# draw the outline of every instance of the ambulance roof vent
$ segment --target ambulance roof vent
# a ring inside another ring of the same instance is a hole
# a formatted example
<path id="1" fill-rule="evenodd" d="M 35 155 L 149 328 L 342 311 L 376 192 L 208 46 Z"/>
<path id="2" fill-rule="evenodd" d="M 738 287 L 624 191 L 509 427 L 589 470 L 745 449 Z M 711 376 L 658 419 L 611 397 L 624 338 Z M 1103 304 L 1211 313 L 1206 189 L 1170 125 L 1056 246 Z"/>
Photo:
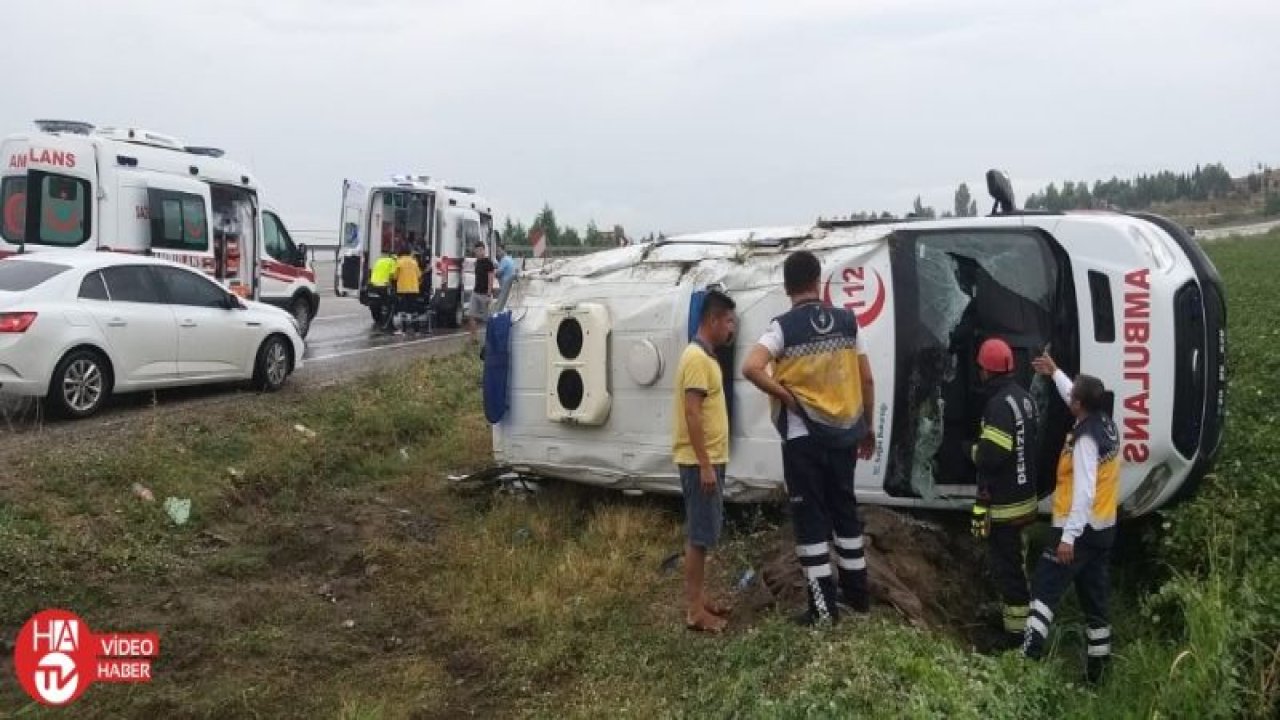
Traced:
<path id="1" fill-rule="evenodd" d="M 445 187 L 449 190 L 465 194 L 475 194 L 476 190 L 472 187 L 451 185 Z"/>
<path id="2" fill-rule="evenodd" d="M 212 147 L 196 146 L 186 146 L 185 150 L 189 153 L 196 155 L 214 158 L 222 158 L 226 153 L 221 149 Z"/>
<path id="3" fill-rule="evenodd" d="M 185 144 L 173 137 L 156 132 L 132 127 L 124 128 L 107 127 L 97 131 L 97 135 L 114 140 L 180 151 L 186 151 Z"/>
<path id="4" fill-rule="evenodd" d="M 90 123 L 79 121 L 44 119 L 40 119 L 33 121 L 40 132 L 49 133 L 63 133 L 85 135 L 89 135 L 94 129 L 94 125 Z"/>

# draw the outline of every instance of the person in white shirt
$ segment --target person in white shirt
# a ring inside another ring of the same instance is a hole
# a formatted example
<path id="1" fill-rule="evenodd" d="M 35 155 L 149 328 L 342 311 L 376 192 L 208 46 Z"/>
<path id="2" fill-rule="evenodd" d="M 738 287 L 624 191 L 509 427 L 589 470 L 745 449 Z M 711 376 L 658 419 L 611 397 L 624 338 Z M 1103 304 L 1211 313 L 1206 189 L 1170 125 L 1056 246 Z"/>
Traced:
<path id="1" fill-rule="evenodd" d="M 1076 420 L 1060 454 L 1053 504 L 1054 539 L 1038 561 L 1031 587 L 1032 601 L 1024 636 L 1023 653 L 1034 660 L 1043 656 L 1055 607 L 1065 592 L 1074 582 L 1087 625 L 1087 681 L 1098 682 L 1111 655 L 1111 629 L 1108 621 L 1110 552 L 1114 543 L 1119 469 L 1119 437 L 1106 406 L 1106 388 L 1098 378 L 1080 374 L 1073 383 L 1046 353 L 1032 362 L 1037 372 L 1051 378 Z"/>

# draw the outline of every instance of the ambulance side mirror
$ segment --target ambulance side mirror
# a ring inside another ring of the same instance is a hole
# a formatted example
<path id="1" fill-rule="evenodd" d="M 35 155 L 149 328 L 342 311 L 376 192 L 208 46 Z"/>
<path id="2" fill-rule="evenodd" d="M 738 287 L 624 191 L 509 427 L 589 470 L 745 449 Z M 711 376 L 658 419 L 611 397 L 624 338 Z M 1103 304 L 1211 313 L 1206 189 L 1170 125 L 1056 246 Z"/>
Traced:
<path id="1" fill-rule="evenodd" d="M 294 264 L 299 267 L 305 267 L 309 256 L 309 250 L 306 244 L 297 244 L 296 251 L 295 260 Z"/>

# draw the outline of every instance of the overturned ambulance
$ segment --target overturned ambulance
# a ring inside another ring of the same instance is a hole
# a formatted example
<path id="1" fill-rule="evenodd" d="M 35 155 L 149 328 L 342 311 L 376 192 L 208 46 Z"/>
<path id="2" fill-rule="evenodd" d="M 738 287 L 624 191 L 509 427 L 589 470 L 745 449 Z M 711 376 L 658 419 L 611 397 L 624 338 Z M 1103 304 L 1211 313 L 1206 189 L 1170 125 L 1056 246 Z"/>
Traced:
<path id="1" fill-rule="evenodd" d="M 1212 465 L 1220 445 L 1224 415 L 1226 306 L 1221 280 L 1203 252 L 1180 226 L 1157 216 L 1110 213 L 1029 214 L 1012 211 L 1011 193 L 992 216 L 929 221 L 823 222 L 806 227 L 745 230 L 689 235 L 553 263 L 518 278 L 486 363 L 486 401 L 497 464 L 518 472 L 640 492 L 681 492 L 671 453 L 672 375 L 680 353 L 691 336 L 700 299 L 707 286 L 720 285 L 738 302 L 739 336 L 720 353 L 731 417 L 731 460 L 727 468 L 726 497 L 750 502 L 782 496 L 781 454 L 768 399 L 741 376 L 740 363 L 772 319 L 790 307 L 782 287 L 782 261 L 797 249 L 813 251 L 823 263 L 823 300 L 853 309 L 865 336 L 876 385 L 877 409 L 870 421 L 879 441 L 872 460 L 858 462 L 856 481 L 860 501 L 877 504 L 942 508 L 968 507 L 976 493 L 973 467 L 960 451 L 961 442 L 975 438 L 984 402 L 973 359 L 982 340 L 999 335 L 1014 348 L 1020 377 L 1041 408 L 1038 485 L 1042 499 L 1053 491 L 1053 467 L 1071 420 L 1048 380 L 1032 375 L 1029 360 L 1048 347 L 1067 373 L 1087 372 L 1103 379 L 1121 436 L 1123 464 L 1120 497 L 1125 513 L 1138 516 L 1192 493 Z"/>

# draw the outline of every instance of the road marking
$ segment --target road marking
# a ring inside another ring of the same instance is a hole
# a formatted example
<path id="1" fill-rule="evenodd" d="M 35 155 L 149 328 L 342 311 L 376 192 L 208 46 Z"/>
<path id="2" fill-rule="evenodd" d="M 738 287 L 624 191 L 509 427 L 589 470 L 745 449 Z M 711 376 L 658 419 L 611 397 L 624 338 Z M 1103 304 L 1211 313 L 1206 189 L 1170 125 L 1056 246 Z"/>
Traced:
<path id="1" fill-rule="evenodd" d="M 350 313 L 348 314 L 344 314 L 320 317 L 313 318 L 312 323 L 330 321 L 359 317 L 365 315 L 361 313 Z"/>
<path id="2" fill-rule="evenodd" d="M 358 349 L 309 358 L 304 358 L 304 368 L 310 364 L 381 351 L 398 349 L 423 344 L 453 339 L 457 340 L 463 338 L 461 332 L 447 335 L 436 336 L 414 340 L 405 341 L 383 346 Z"/>

